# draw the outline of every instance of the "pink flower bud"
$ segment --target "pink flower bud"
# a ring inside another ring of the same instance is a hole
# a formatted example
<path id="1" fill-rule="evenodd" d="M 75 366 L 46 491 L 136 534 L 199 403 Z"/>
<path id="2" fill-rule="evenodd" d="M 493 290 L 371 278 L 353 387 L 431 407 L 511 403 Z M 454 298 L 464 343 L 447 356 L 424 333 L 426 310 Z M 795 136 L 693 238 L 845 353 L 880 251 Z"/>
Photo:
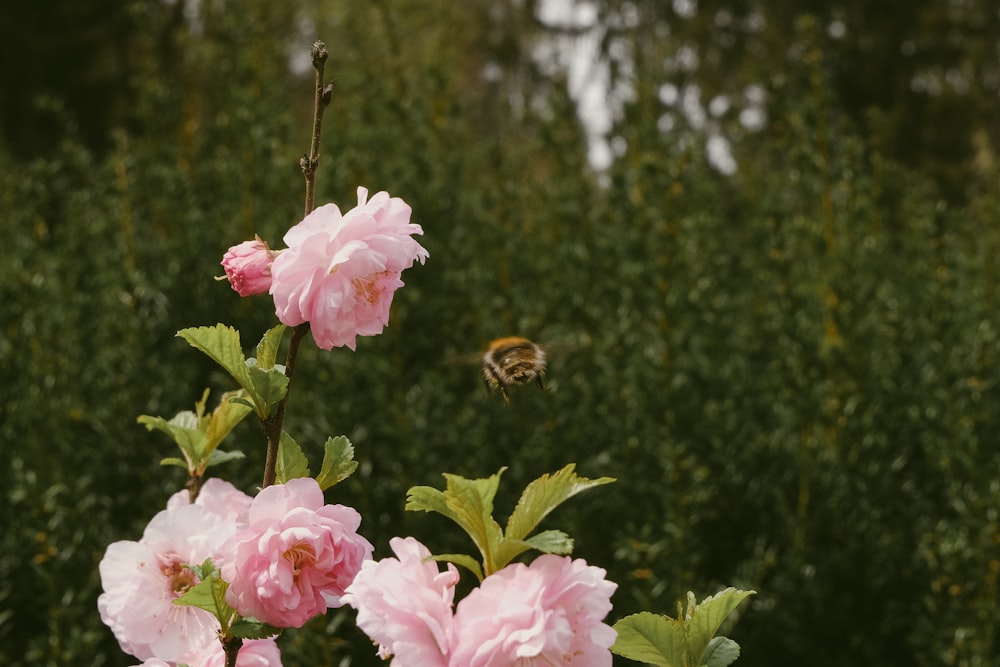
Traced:
<path id="1" fill-rule="evenodd" d="M 265 242 L 257 237 L 252 241 L 246 241 L 229 249 L 225 254 L 221 263 L 225 270 L 226 275 L 233 289 L 243 296 L 267 293 L 270 289 L 272 281 L 271 272 L 271 266 L 278 253 L 271 250 Z"/>

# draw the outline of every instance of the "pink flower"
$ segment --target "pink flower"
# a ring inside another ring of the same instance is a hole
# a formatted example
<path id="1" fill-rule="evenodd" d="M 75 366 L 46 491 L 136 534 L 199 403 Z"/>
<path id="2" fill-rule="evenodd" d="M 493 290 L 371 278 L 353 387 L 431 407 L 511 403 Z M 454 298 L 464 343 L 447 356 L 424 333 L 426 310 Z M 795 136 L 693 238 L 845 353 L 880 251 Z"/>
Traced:
<path id="1" fill-rule="evenodd" d="M 183 564 L 197 565 L 216 555 L 218 547 L 235 531 L 235 527 L 218 515 L 196 504 L 161 511 L 149 522 L 140 541 L 121 541 L 110 544 L 99 566 L 104 593 L 98 598 L 98 608 L 103 622 L 110 627 L 123 650 L 143 660 L 155 657 L 167 661 L 179 661 L 188 651 L 217 643 L 218 622 L 210 612 L 190 606 L 176 606 L 171 602 L 199 581 Z"/>
<path id="2" fill-rule="evenodd" d="M 447 667 L 448 637 L 451 622 L 454 591 L 459 575 L 454 565 L 448 564 L 446 572 L 440 572 L 436 562 L 423 560 L 431 555 L 428 549 L 414 538 L 392 538 L 390 545 L 397 558 L 386 558 L 379 561 L 366 561 L 342 600 L 358 610 L 357 625 L 379 645 L 378 654 L 384 659 L 394 655 L 391 667 Z"/>
<path id="3" fill-rule="evenodd" d="M 450 665 L 466 667 L 500 667 L 528 664 L 578 665 L 588 667 L 611 666 L 612 658 L 609 649 L 616 637 L 616 632 L 601 621 L 612 608 L 610 597 L 617 585 L 604 579 L 605 571 L 582 560 L 543 554 L 527 566 L 517 562 L 489 576 L 458 605 L 451 629 L 451 648 Z"/>
<path id="4" fill-rule="evenodd" d="M 270 250 L 267 244 L 258 237 L 251 241 L 246 241 L 230 248 L 225 254 L 221 263 L 224 268 L 226 275 L 233 289 L 243 296 L 267 293 L 272 284 L 271 267 L 273 262 L 278 253 Z"/>
<path id="5" fill-rule="evenodd" d="M 422 264 L 429 253 L 411 237 L 423 233 L 420 226 L 409 223 L 411 208 L 401 199 L 380 191 L 368 201 L 366 188 L 358 188 L 359 205 L 342 216 L 337 205 L 329 204 L 317 208 L 284 235 L 288 248 L 275 258 L 271 268 L 272 281 L 270 291 L 274 298 L 277 316 L 282 323 L 293 327 L 308 321 L 316 345 L 323 349 L 345 346 L 355 350 L 356 336 L 378 335 L 387 324 L 393 293 L 402 286 L 401 273 L 419 259 Z"/>
<path id="6" fill-rule="evenodd" d="M 236 667 L 281 667 L 281 654 L 274 639 L 264 639 L 262 640 L 245 640 L 237 656 Z M 180 660 L 175 663 L 153 658 L 147 660 L 137 667 L 173 667 L 177 664 L 184 664 L 190 667 L 225 667 L 225 653 L 219 640 L 214 643 L 201 649 L 195 650 L 188 653 Z"/>
<path id="7" fill-rule="evenodd" d="M 340 597 L 361 567 L 362 562 L 372 556 L 372 544 L 356 533 L 362 519 L 355 509 L 339 505 L 324 505 L 323 493 L 314 478 L 296 478 L 285 484 L 266 487 L 254 498 L 238 532 L 229 539 L 216 561 L 224 580 L 230 583 L 226 599 L 242 616 L 251 616 L 276 627 L 300 627 L 311 618 L 341 604 Z"/>
<path id="8" fill-rule="evenodd" d="M 262 640 L 245 640 L 237 656 L 236 667 L 281 667 L 281 653 L 274 639 L 264 639 Z M 214 646 L 198 653 L 187 656 L 183 662 L 190 667 L 225 667 L 225 654 L 220 642 L 216 641 Z"/>

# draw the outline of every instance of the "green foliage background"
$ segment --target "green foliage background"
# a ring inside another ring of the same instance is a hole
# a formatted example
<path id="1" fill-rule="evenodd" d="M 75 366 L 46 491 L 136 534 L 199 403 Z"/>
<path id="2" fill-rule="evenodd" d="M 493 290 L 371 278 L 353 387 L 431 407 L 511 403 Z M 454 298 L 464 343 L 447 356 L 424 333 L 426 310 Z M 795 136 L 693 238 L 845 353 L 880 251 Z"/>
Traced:
<path id="1" fill-rule="evenodd" d="M 734 2 L 665 3 L 652 0 L 587 2 L 603 27 L 598 44 L 614 84 L 628 84 L 611 129 L 614 162 L 599 174 L 587 165 L 587 141 L 562 70 L 539 64 L 540 47 L 586 32 L 548 19 L 537 2 L 348 2 L 329 0 L 227 3 L 106 1 L 35 3 L 3 23 L 0 171 L 0 452 L 0 662 L 7 665 L 132 665 L 99 619 L 97 564 L 110 541 L 135 538 L 183 481 L 178 470 L 157 465 L 173 445 L 134 422 L 139 413 L 168 416 L 191 407 L 208 385 L 216 397 L 233 383 L 174 335 L 180 328 L 223 322 L 240 328 L 248 348 L 275 320 L 266 298 L 241 299 L 214 278 L 224 249 L 258 233 L 274 245 L 303 212 L 298 158 L 308 148 L 312 77 L 289 66 L 317 37 L 327 41 L 335 97 L 326 117 L 317 199 L 351 207 L 359 184 L 409 201 L 431 258 L 406 274 L 385 335 L 359 341 L 358 353 L 303 351 L 286 425 L 317 461 L 327 435 L 348 434 L 358 450 L 359 472 L 327 497 L 356 506 L 380 557 L 393 535 L 416 535 L 437 552 L 468 549 L 440 518 L 402 512 L 407 487 L 442 484 L 441 471 L 480 477 L 509 465 L 499 496 L 502 516 L 528 481 L 572 461 L 586 477 L 615 476 L 619 483 L 582 495 L 548 520 L 577 538 L 576 554 L 604 567 L 619 585 L 612 620 L 642 609 L 669 613 L 689 588 L 701 598 L 729 584 L 758 591 L 729 635 L 744 647 L 739 665 L 998 665 L 997 573 L 1000 568 L 997 264 L 1000 218 L 997 166 L 1000 17 L 989 2 Z M 509 408 L 483 391 L 476 366 L 462 363 L 493 337 L 522 334 L 550 344 L 549 393 L 518 389 Z M 375 665 L 371 646 L 340 611 L 282 639 L 287 665 Z M 234 436 L 249 458 L 218 472 L 252 493 L 263 465 L 263 435 L 249 420 Z M 700 122 L 674 103 L 665 84 L 731 103 Z M 739 170 L 726 176 L 705 160 L 707 135 L 727 137 Z M 738 118 L 762 91 L 766 123 L 752 130 Z"/>

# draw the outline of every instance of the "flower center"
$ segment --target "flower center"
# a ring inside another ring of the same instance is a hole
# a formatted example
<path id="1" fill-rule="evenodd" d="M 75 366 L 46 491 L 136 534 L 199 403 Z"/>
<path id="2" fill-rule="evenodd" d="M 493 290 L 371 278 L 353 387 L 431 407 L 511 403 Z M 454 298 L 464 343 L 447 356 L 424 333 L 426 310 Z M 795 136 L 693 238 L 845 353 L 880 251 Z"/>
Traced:
<path id="1" fill-rule="evenodd" d="M 169 587 L 172 593 L 177 597 L 181 596 L 192 587 L 200 582 L 192 570 L 183 566 L 179 559 L 169 557 L 164 559 L 161 567 L 161 571 L 168 582 Z"/>
<path id="2" fill-rule="evenodd" d="M 311 546 L 301 543 L 293 546 L 284 552 L 283 556 L 291 565 L 293 569 L 293 574 L 297 577 L 305 566 L 311 565 L 315 559 L 315 554 Z"/>
<path id="3" fill-rule="evenodd" d="M 370 305 L 374 305 L 378 300 L 380 291 L 377 285 L 380 274 L 373 274 L 364 278 L 358 278 L 352 279 L 352 285 L 359 300 L 365 301 Z"/>

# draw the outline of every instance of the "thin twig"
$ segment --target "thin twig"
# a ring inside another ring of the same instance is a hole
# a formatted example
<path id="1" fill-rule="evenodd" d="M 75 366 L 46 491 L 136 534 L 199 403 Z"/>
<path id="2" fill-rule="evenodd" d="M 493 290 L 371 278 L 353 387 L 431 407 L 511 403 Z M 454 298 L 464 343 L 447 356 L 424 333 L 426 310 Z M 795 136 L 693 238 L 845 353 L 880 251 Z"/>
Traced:
<path id="1" fill-rule="evenodd" d="M 300 166 L 305 178 L 305 216 L 315 209 L 315 174 L 318 166 L 323 113 L 331 101 L 333 88 L 331 84 L 324 84 L 323 77 L 328 53 L 323 41 L 315 41 L 311 48 L 312 61 L 315 72 L 315 90 L 312 134 L 309 154 L 301 157 Z M 300 342 L 309 329 L 309 322 L 294 327 L 291 338 L 285 368 L 285 374 L 289 381 L 288 390 L 273 414 L 264 421 L 264 427 L 268 443 L 262 489 L 275 483 L 278 452 L 287 402 L 289 397 L 293 372 Z"/>
<path id="2" fill-rule="evenodd" d="M 308 322 L 295 327 L 292 331 L 285 368 L 285 374 L 289 381 L 286 393 L 273 414 L 263 421 L 268 443 L 262 489 L 275 483 L 278 452 L 287 403 L 290 395 L 291 383 L 300 342 L 309 329 Z"/>
<path id="3" fill-rule="evenodd" d="M 332 84 L 324 84 L 323 76 L 328 53 L 324 43 L 316 40 L 311 49 L 312 61 L 315 72 L 315 88 L 314 111 L 312 137 L 309 154 L 302 157 L 300 163 L 306 182 L 305 209 L 304 214 L 308 215 L 315 207 L 315 176 L 318 165 L 323 113 L 331 101 L 333 89 Z"/>

